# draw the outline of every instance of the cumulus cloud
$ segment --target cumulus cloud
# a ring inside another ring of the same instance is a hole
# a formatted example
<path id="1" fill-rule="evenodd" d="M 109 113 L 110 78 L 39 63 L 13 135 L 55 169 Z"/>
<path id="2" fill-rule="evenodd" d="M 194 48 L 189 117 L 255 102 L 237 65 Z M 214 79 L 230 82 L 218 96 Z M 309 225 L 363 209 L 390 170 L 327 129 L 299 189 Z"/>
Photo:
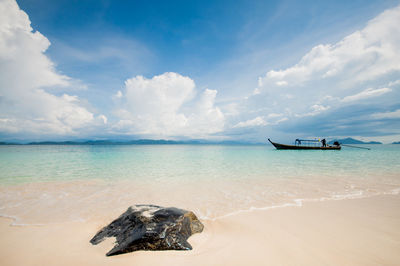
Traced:
<path id="1" fill-rule="evenodd" d="M 271 113 L 266 116 L 258 116 L 253 119 L 245 120 L 247 121 L 242 121 L 234 125 L 232 128 L 236 129 L 239 128 L 249 128 L 269 126 L 274 126 L 279 124 L 288 120 L 288 118 L 283 114 Z"/>
<path id="2" fill-rule="evenodd" d="M 149 79 L 142 76 L 137 76 L 125 81 L 125 92 L 121 94 L 123 108 L 117 109 L 116 114 L 121 120 L 114 126 L 114 130 L 123 133 L 132 133 L 154 137 L 182 136 L 191 137 L 206 137 L 211 134 L 222 131 L 224 126 L 224 116 L 220 109 L 215 106 L 215 98 L 218 91 L 206 89 L 198 96 L 195 88 L 195 84 L 193 80 L 189 78 L 173 72 L 168 72 Z"/>
<path id="3" fill-rule="evenodd" d="M 2 0 L 0 4 L 0 133 L 55 134 L 75 134 L 77 129 L 98 122 L 93 113 L 88 110 L 77 96 L 65 94 L 57 96 L 47 91 L 55 87 L 69 87 L 74 81 L 70 78 L 57 72 L 54 63 L 44 54 L 50 45 L 49 40 L 39 32 L 32 29 L 28 15 L 22 11 L 14 0 Z"/>
<path id="4" fill-rule="evenodd" d="M 380 96 L 381 95 L 392 91 L 393 90 L 389 88 L 385 88 L 375 89 L 370 88 L 354 95 L 347 96 L 342 99 L 342 102 L 345 102 L 356 101 L 368 98 Z"/>
<path id="5" fill-rule="evenodd" d="M 315 116 L 330 109 L 330 106 L 325 106 L 317 104 L 310 106 L 311 111 L 306 113 L 298 114 L 297 113 L 293 116 L 297 117 L 300 117 Z"/>
<path id="6" fill-rule="evenodd" d="M 260 126 L 264 126 L 268 124 L 264 119 L 263 117 L 259 116 L 255 118 L 250 120 L 240 122 L 233 126 L 233 128 L 251 127 Z"/>
<path id="7" fill-rule="evenodd" d="M 280 85 L 289 85 L 300 86 L 311 80 L 319 80 L 340 77 L 344 84 L 348 86 L 365 81 L 373 80 L 377 77 L 400 70 L 400 54 L 398 53 L 400 40 L 400 30 L 398 26 L 400 22 L 400 7 L 395 8 L 384 12 L 370 21 L 364 29 L 357 31 L 335 44 L 319 45 L 315 47 L 301 59 L 299 63 L 287 69 L 278 71 L 272 70 L 259 80 L 261 86 L 270 84 L 273 82 Z"/>
<path id="8" fill-rule="evenodd" d="M 123 96 L 122 92 L 119 90 L 118 89 L 117 93 L 112 96 L 113 101 L 114 100 L 118 100 L 122 98 Z"/>
<path id="9" fill-rule="evenodd" d="M 347 89 L 355 84 L 373 80 L 383 75 L 396 72 L 400 70 L 400 54 L 398 53 L 400 46 L 400 30 L 398 26 L 400 22 L 400 7 L 386 11 L 370 21 L 365 28 L 352 34 L 335 44 L 319 45 L 313 48 L 295 65 L 284 70 L 277 71 L 273 70 L 269 71 L 265 76 L 259 79 L 259 87 L 267 90 L 275 84 L 278 86 L 290 85 L 296 87 L 304 86 L 307 82 L 332 78 L 336 78 L 341 82 L 340 85 Z M 324 90 L 324 88 L 316 88 L 316 90 Z"/>
<path id="10" fill-rule="evenodd" d="M 281 130 L 298 130 L 303 133 L 317 135 L 320 121 L 322 116 L 327 121 L 339 117 L 346 117 L 348 123 L 356 116 L 371 117 L 370 115 L 377 110 L 390 113 L 397 108 L 400 95 L 399 81 L 400 73 L 400 24 L 400 6 L 387 10 L 368 22 L 364 28 L 351 34 L 334 44 L 321 44 L 314 47 L 294 65 L 282 70 L 271 70 L 258 79 L 258 87 L 247 102 L 246 108 L 259 109 L 262 105 L 264 110 L 257 115 L 266 117 L 270 114 L 275 113 L 285 114 L 287 121 Z M 307 119 L 308 129 L 303 126 L 299 127 L 302 119 Z M 351 110 L 363 110 L 364 113 L 353 114 Z M 330 134 L 335 134 L 335 128 L 331 129 Z M 350 107 L 357 104 L 357 108 Z M 324 133 L 328 132 L 325 127 Z M 336 127 L 341 126 L 335 123 Z"/>

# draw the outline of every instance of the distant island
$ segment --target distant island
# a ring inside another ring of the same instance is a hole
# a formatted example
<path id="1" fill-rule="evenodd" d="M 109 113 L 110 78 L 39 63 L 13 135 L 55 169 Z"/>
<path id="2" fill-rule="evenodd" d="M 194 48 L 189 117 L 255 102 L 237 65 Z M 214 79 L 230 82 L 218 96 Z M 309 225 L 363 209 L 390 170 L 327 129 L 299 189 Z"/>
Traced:
<path id="1" fill-rule="evenodd" d="M 223 141 L 216 141 L 200 139 L 182 140 L 176 141 L 178 140 L 152 139 L 124 140 L 112 140 L 106 139 L 104 140 L 84 140 L 62 141 L 41 141 L 29 142 L 9 141 L 11 142 L 4 141 L 0 141 L 0 145 L 255 145 L 264 144 L 266 143 L 227 140 Z M 372 141 L 366 142 L 359 140 L 355 139 L 348 137 L 350 138 L 339 139 L 335 139 L 327 143 L 332 144 L 337 141 L 342 144 L 383 144 L 380 142 Z M 400 144 L 400 140 L 399 142 L 394 142 L 391 144 Z"/>
<path id="2" fill-rule="evenodd" d="M 181 141 L 158 139 L 160 140 L 146 139 L 140 139 L 138 140 L 130 140 L 126 141 L 120 140 L 91 140 L 69 141 L 50 141 L 30 142 L 26 143 L 14 142 L 0 142 L 0 145 L 184 145 L 182 144 L 191 145 L 200 145 L 204 144 L 209 145 L 255 145 L 261 143 L 256 143 L 236 141 L 221 141 L 197 140 L 187 140 Z"/>
<path id="3" fill-rule="evenodd" d="M 398 142 L 392 142 L 392 144 L 400 144 L 400 141 L 396 141 Z"/>
<path id="4" fill-rule="evenodd" d="M 349 137 L 349 138 L 340 139 L 336 139 L 328 142 L 329 144 L 333 144 L 336 140 L 337 141 L 342 144 L 382 144 L 381 142 L 373 141 L 365 142 L 360 140 L 354 139 Z"/>

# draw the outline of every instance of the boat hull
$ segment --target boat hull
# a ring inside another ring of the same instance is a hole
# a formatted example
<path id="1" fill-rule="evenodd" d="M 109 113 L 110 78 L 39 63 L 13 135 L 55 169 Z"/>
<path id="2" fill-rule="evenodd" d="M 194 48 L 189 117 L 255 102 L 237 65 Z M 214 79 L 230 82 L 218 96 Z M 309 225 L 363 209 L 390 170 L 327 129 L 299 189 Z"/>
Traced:
<path id="1" fill-rule="evenodd" d="M 315 146 L 307 146 L 293 145 L 289 145 L 272 142 L 270 139 L 268 139 L 269 141 L 276 149 L 281 150 L 340 150 L 341 148 L 341 146 L 328 146 L 324 147 L 320 146 L 319 147 Z"/>

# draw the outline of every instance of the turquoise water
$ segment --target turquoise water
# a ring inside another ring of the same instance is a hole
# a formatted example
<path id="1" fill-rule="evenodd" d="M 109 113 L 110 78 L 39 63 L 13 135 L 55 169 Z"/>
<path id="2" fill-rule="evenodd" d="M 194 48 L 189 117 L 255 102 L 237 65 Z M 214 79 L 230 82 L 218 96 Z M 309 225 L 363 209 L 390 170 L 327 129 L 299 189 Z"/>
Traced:
<path id="1" fill-rule="evenodd" d="M 125 179 L 129 180 L 167 178 L 179 179 L 248 178 L 260 177 L 269 178 L 287 178 L 291 176 L 305 176 L 326 175 L 330 176 L 345 175 L 357 175 L 365 177 L 379 175 L 400 175 L 400 145 L 372 145 L 372 150 L 363 150 L 348 148 L 338 151 L 278 151 L 269 146 L 233 146 L 211 145 L 162 145 L 86 146 L 37 145 L 39 146 L 0 146 L 0 184 L 12 184 L 24 182 L 32 182 L 85 179 L 104 179 L 108 180 Z"/>
<path id="2" fill-rule="evenodd" d="M 280 205 L 296 203 L 300 200 L 335 199 L 393 193 L 398 193 L 400 188 L 400 145 L 369 145 L 371 150 L 354 149 L 345 147 L 340 151 L 279 151 L 268 145 L 240 146 L 218 145 L 178 145 L 64 146 L 60 145 L 36 146 L 0 146 L 0 214 L 4 216 L 12 216 L 26 222 L 32 221 L 45 222 L 37 217 L 33 218 L 37 214 L 49 213 L 46 219 L 53 221 L 63 218 L 67 212 L 69 217 L 87 219 L 88 215 L 83 206 L 93 209 L 99 208 L 98 202 L 106 201 L 101 208 L 118 205 L 122 208 L 135 203 L 148 203 L 178 205 L 194 209 L 204 218 L 214 218 L 250 208 L 266 208 Z M 26 206 L 34 206 L 38 213 L 33 212 L 20 211 Z M 55 206 L 60 210 L 55 216 L 49 212 Z"/>

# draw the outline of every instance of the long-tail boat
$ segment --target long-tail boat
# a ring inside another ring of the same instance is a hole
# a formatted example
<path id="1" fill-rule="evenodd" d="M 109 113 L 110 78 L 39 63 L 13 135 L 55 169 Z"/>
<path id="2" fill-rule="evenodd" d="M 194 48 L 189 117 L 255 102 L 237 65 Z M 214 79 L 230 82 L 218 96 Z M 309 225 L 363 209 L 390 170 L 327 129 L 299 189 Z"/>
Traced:
<path id="1" fill-rule="evenodd" d="M 326 145 L 326 142 L 324 141 L 320 144 L 321 140 L 312 140 L 296 139 L 295 144 L 293 145 L 282 144 L 273 142 L 268 138 L 268 140 L 276 149 L 281 150 L 333 150 L 340 150 L 341 148 L 340 143 L 338 142 L 334 142 L 333 145 Z"/>

